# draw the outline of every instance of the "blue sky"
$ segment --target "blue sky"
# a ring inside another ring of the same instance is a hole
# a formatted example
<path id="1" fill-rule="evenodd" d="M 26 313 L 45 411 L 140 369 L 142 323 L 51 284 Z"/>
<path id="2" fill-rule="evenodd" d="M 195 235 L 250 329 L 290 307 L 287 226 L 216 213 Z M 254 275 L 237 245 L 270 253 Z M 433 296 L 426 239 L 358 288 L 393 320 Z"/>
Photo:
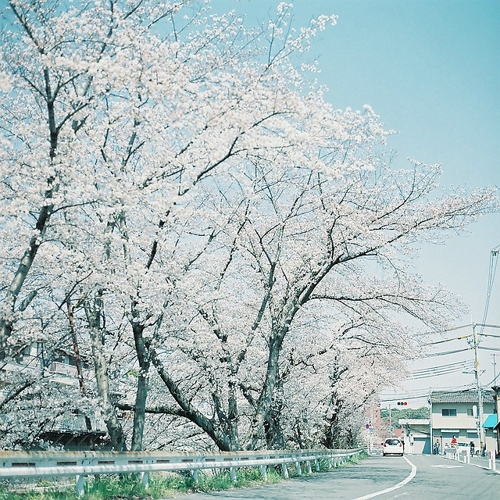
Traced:
<path id="1" fill-rule="evenodd" d="M 337 14 L 338 24 L 319 34 L 308 57 L 318 59 L 321 72 L 317 78 L 330 89 L 326 97 L 335 107 L 360 109 L 364 104 L 370 104 L 387 128 L 399 132 L 390 139 L 389 145 L 397 150 L 397 164 L 404 167 L 407 156 L 428 163 L 443 164 L 442 188 L 456 186 L 479 187 L 500 185 L 500 0 L 297 0 L 293 2 L 294 26 L 302 26 L 318 14 Z M 451 236 L 445 245 L 424 247 L 414 266 L 430 284 L 440 281 L 470 304 L 470 312 L 457 320 L 456 325 L 481 322 L 485 303 L 491 250 L 500 244 L 500 214 L 490 214 L 471 227 L 469 236 Z M 215 0 L 211 3 L 216 13 L 232 9 L 245 16 L 247 25 L 269 20 L 279 2 L 272 0 Z M 406 384 L 410 392 L 430 387 L 460 387 L 473 382 L 473 376 L 459 373 Z M 488 323 L 500 325 L 500 274 L 492 291 Z M 471 350 L 461 355 L 436 357 L 418 364 L 418 368 L 469 360 L 472 354 Z M 493 351 L 481 351 L 484 384 L 493 378 Z M 443 351 L 466 346 L 465 340 L 444 344 Z M 448 334 L 455 338 L 473 331 L 467 328 Z M 488 345 L 500 348 L 500 339 L 490 339 Z M 496 372 L 500 373 L 500 351 L 498 351 Z M 499 328 L 490 333 L 500 334 Z"/>

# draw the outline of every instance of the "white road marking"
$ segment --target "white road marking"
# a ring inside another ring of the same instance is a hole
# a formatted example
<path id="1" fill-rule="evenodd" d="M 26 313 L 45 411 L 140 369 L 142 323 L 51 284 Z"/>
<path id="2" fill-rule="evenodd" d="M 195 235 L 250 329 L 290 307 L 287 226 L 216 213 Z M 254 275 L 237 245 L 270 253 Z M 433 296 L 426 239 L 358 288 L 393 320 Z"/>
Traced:
<path id="1" fill-rule="evenodd" d="M 392 487 L 370 494 L 354 499 L 355 500 L 365 500 L 370 499 L 375 497 L 395 490 L 402 487 L 412 480 L 415 476 L 417 471 L 417 467 L 404 456 L 403 457 L 408 463 L 412 468 L 412 470 L 408 477 L 399 483 Z"/>
<path id="2" fill-rule="evenodd" d="M 461 468 L 464 466 L 458 465 L 434 465 L 431 467 L 440 468 L 444 468 L 448 469 L 457 468 Z"/>

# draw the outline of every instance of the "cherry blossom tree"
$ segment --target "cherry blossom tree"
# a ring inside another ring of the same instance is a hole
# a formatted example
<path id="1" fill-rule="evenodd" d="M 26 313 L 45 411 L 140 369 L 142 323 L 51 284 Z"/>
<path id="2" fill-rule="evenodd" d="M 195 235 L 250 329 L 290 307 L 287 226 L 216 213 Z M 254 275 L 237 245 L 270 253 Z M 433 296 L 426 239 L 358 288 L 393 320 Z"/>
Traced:
<path id="1" fill-rule="evenodd" d="M 439 168 L 412 161 L 409 166 L 394 166 L 385 148 L 387 133 L 369 106 L 360 112 L 334 110 L 309 75 L 312 69 L 296 62 L 316 32 L 335 20 L 322 15 L 297 32 L 290 25 L 290 6 L 280 5 L 274 21 L 255 30 L 245 30 L 242 20 L 233 15 L 211 16 L 208 4 L 119 0 L 70 4 L 55 1 L 11 0 L 4 15 L 7 21 L 0 79 L 0 152 L 1 192 L 0 348 L 7 361 L 34 343 L 43 343 L 55 357 L 63 347 L 80 365 L 91 359 L 95 377 L 87 380 L 79 368 L 77 400 L 74 387 L 57 397 L 77 401 L 87 416 L 98 410 L 105 421 L 113 449 L 144 449 L 145 430 L 162 415 L 200 440 L 200 431 L 222 451 L 320 442 L 332 445 L 331 431 L 358 401 L 365 401 L 393 376 L 395 367 L 385 362 L 390 345 L 402 354 L 412 340 L 400 317 L 406 314 L 432 327 L 441 326 L 453 313 L 456 302 L 444 289 L 426 286 L 406 267 L 416 243 L 462 229 L 479 215 L 495 208 L 493 191 L 436 193 Z M 14 408 L 19 389 L 33 379 L 21 379 L 5 398 L 4 408 Z M 117 410 L 133 412 L 132 425 L 124 424 Z M 363 390 L 354 387 L 360 377 L 367 379 Z"/>
<path id="2" fill-rule="evenodd" d="M 179 266 L 178 261 L 155 270 L 160 240 L 188 216 L 190 191 L 201 181 L 253 152 L 276 148 L 283 140 L 288 114 L 297 112 L 302 80 L 287 61 L 288 52 L 301 49 L 315 29 L 323 28 L 327 19 L 320 20 L 294 38 L 292 45 L 262 50 L 255 41 L 257 34 L 243 31 L 240 20 L 231 15 L 207 18 L 203 10 L 188 20 L 176 15 L 183 3 L 121 2 L 79 4 L 67 7 L 61 3 L 12 0 L 6 12 L 9 28 L 3 62 L 13 80 L 13 89 L 2 105 L 2 128 L 10 146 L 2 150 L 4 208 L 2 221 L 4 262 L 2 281 L 5 285 L 0 322 L 1 352 L 10 352 L 17 343 L 19 349 L 41 338 L 38 326 L 32 322 L 21 337 L 13 335 L 14 327 L 26 326 L 24 311 L 50 282 L 50 294 L 59 295 L 59 310 L 66 308 L 70 325 L 80 311 L 94 358 L 98 393 L 115 449 L 122 449 L 125 441 L 110 398 L 109 362 L 117 353 L 107 351 L 106 336 L 119 336 L 113 348 L 132 346 L 121 338 L 124 316 L 130 325 L 139 368 L 133 446 L 140 449 L 150 359 L 143 331 L 158 319 L 170 282 L 164 278 Z M 53 273 L 54 265 L 63 271 L 58 276 Z M 279 18 L 289 15 L 281 8 Z M 277 32 L 275 23 L 268 30 Z"/>
<path id="3" fill-rule="evenodd" d="M 226 211 L 229 224 L 178 283 L 177 290 L 185 289 L 178 314 L 173 310 L 169 317 L 175 318 L 192 308 L 184 327 L 177 322 L 166 327 L 163 347 L 169 346 L 169 353 L 153 358 L 162 379 L 180 408 L 179 412 L 206 430 L 222 449 L 284 446 L 283 419 L 293 414 L 287 403 L 290 399 L 290 387 L 299 387 L 293 378 L 317 369 L 324 384 L 328 384 L 329 367 L 339 350 L 358 354 L 360 367 L 349 367 L 349 380 L 358 380 L 363 372 L 369 389 L 364 394 L 348 385 L 353 397 L 339 398 L 345 406 L 371 395 L 383 384 L 395 376 L 408 348 L 414 348 L 408 329 L 395 318 L 406 313 L 429 327 L 441 328 L 460 305 L 443 288 L 426 286 L 405 268 L 404 257 L 411 254 L 415 242 L 437 237 L 441 231 L 458 230 L 490 207 L 492 193 L 488 191 L 467 195 L 457 193 L 433 197 L 439 168 L 412 163 L 408 169 L 393 170 L 377 150 L 377 141 L 383 140 L 384 133 L 377 134 L 376 118 L 369 109 L 364 114 L 326 110 L 321 118 L 322 129 L 315 132 L 308 145 L 300 144 L 300 156 L 290 157 L 290 149 L 282 150 L 270 164 L 260 157 L 246 172 L 253 189 L 238 181 L 224 187 L 215 203 L 214 214 Z M 331 394 L 317 382 L 314 386 L 324 401 L 341 388 L 336 386 Z M 291 405 L 298 409 L 297 399 L 305 398 L 301 389 Z M 283 170 L 276 167 L 284 153 Z M 367 134 L 362 138 L 353 135 L 353 130 Z M 206 216 L 209 202 L 203 199 Z M 204 226 L 196 219 L 196 227 Z"/>

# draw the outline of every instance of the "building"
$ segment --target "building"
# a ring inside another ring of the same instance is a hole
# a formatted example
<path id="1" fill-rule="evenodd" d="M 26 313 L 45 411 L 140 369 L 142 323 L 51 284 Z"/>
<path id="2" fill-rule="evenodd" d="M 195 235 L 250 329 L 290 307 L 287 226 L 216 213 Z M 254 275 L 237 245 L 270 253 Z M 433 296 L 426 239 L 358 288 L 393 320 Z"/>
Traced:
<path id="1" fill-rule="evenodd" d="M 431 406 L 430 419 L 400 419 L 399 423 L 404 429 L 406 449 L 417 454 L 429 454 L 433 452 L 435 444 L 438 443 L 440 453 L 450 443 L 454 434 L 460 446 L 468 446 L 473 441 L 476 450 L 481 449 L 479 425 L 481 425 L 484 437 L 484 442 L 487 451 L 493 451 L 498 454 L 499 446 L 497 437 L 500 427 L 494 395 L 494 391 L 483 391 L 483 408 L 482 423 L 479 422 L 478 401 L 478 394 L 476 390 L 467 390 L 463 391 L 432 391 L 428 400 Z"/>
<path id="2" fill-rule="evenodd" d="M 402 427 L 404 431 L 403 435 L 404 439 L 406 452 L 417 454 L 431 454 L 430 445 L 431 442 L 430 437 L 430 419 L 419 418 L 417 419 L 399 419 L 399 423 Z"/>
<path id="3" fill-rule="evenodd" d="M 22 447 L 28 445 L 33 448 L 41 444 L 63 448 L 67 450 L 92 449 L 103 449 L 109 447 L 109 438 L 106 426 L 99 411 L 94 410 L 85 415 L 65 402 L 53 418 L 44 418 L 39 414 L 40 406 L 47 408 L 54 409 L 42 401 L 45 392 L 42 388 L 34 395 L 17 389 L 20 387 L 28 388 L 32 385 L 28 381 L 36 379 L 46 381 L 45 390 L 49 387 L 64 392 L 64 388 L 76 388 L 81 391 L 80 383 L 75 356 L 62 350 L 57 351 L 50 362 L 44 360 L 41 344 L 36 343 L 26 347 L 16 358 L 3 361 L 0 366 L 0 437 L 4 430 L 14 427 L 9 422 L 9 412 L 24 421 L 33 420 L 32 429 L 29 437 L 32 442 L 26 443 L 21 441 L 18 445 Z M 23 402 L 23 412 L 11 412 L 8 403 L 17 390 L 19 394 L 19 401 Z M 87 383 L 93 379 L 93 373 L 85 360 L 80 360 L 82 378 Z"/>
<path id="4" fill-rule="evenodd" d="M 497 421 L 494 397 L 494 392 L 489 390 L 483 392 L 483 410 L 482 421 L 479 423 L 478 400 L 478 393 L 474 390 L 467 390 L 463 391 L 432 391 L 429 401 L 431 406 L 430 435 L 432 444 L 439 443 L 440 451 L 450 443 L 454 434 L 460 444 L 468 445 L 472 441 L 477 449 L 481 449 L 479 424 L 483 428 L 486 450 L 497 451 L 497 443 L 495 426 Z"/>

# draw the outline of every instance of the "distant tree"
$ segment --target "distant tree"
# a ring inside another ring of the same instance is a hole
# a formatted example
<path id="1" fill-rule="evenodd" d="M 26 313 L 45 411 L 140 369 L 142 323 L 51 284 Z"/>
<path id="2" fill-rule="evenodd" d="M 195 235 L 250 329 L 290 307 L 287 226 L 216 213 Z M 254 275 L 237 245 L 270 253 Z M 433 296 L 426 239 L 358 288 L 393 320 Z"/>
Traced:
<path id="1" fill-rule="evenodd" d="M 426 419 L 430 418 L 430 409 L 424 406 L 416 409 L 408 408 L 399 408 L 395 407 L 390 410 L 387 408 L 381 409 L 381 418 L 388 419 L 391 415 L 393 423 L 394 421 L 397 427 L 401 426 L 397 423 L 399 419 Z"/>

